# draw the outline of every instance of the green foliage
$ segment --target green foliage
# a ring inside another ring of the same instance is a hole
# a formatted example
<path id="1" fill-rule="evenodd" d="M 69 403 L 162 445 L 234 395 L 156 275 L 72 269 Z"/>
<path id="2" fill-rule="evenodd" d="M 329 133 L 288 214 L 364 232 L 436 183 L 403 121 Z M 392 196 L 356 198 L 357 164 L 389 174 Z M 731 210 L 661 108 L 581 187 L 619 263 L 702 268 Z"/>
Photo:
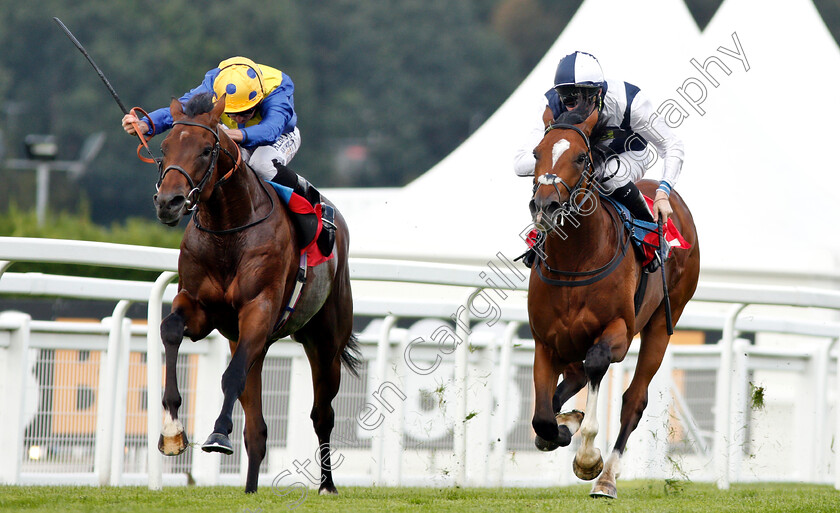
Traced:
<path id="1" fill-rule="evenodd" d="M 90 218 L 86 203 L 82 202 L 80 214 L 61 213 L 50 217 L 44 225 L 39 227 L 34 213 L 21 211 L 13 202 L 5 213 L 0 214 L 0 236 L 44 238 L 78 240 L 170 248 L 178 248 L 183 231 L 181 228 L 167 228 L 157 222 L 138 218 L 129 218 L 122 222 L 115 222 L 108 228 L 95 224 Z M 133 280 L 154 280 L 159 273 L 126 269 L 114 269 L 76 265 L 28 263 L 16 263 L 11 266 L 11 270 L 17 272 L 40 272 L 54 274 L 111 278 Z"/>
<path id="2" fill-rule="evenodd" d="M 347 185 L 400 185 L 420 175 L 463 141 L 507 96 L 520 81 L 514 55 L 489 22 L 500 0 L 407 0 L 403 2 L 336 0 L 313 2 L 234 0 L 222 3 L 197 3 L 180 0 L 161 2 L 116 2 L 105 0 L 70 3 L 59 0 L 28 2 L 0 0 L 5 25 L 0 37 L 0 125 L 9 157 L 22 157 L 22 138 L 29 133 L 53 133 L 59 141 L 61 160 L 75 159 L 86 136 L 104 130 L 107 143 L 80 181 L 69 180 L 63 173 L 53 173 L 50 197 L 53 210 L 77 211 L 81 197 L 89 197 L 91 220 L 102 225 L 132 217 L 152 217 L 151 200 L 157 169 L 135 158 L 136 139 L 125 134 L 120 127 L 121 112 L 88 63 L 53 22 L 52 15 L 60 18 L 84 45 L 126 104 L 154 110 L 199 84 L 206 71 L 231 55 L 244 55 L 287 72 L 296 84 L 295 101 L 303 143 L 292 167 L 320 187 Z M 33 171 L 0 170 L 0 206 L 14 199 L 24 209 L 34 203 Z M 348 145 L 359 145 L 369 157 L 359 166 L 349 169 L 337 156 Z M 149 145 L 156 151 L 162 138 L 156 137 Z"/>

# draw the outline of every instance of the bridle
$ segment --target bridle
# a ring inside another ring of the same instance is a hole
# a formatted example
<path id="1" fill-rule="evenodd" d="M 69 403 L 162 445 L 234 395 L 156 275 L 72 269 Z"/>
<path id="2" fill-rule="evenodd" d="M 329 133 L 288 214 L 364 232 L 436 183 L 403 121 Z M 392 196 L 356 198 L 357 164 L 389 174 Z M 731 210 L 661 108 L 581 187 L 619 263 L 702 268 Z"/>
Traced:
<path id="1" fill-rule="evenodd" d="M 586 155 L 584 163 L 584 169 L 575 185 L 570 187 L 561 177 L 551 173 L 540 176 L 534 186 L 533 191 L 534 198 L 540 186 L 545 185 L 552 185 L 560 198 L 561 196 L 558 183 L 564 187 L 568 194 L 569 199 L 560 206 L 560 224 L 563 225 L 565 217 L 574 212 L 579 211 L 583 201 L 578 204 L 573 204 L 573 199 L 579 191 L 586 189 L 584 182 L 587 176 L 594 176 L 594 167 L 589 137 L 578 127 L 574 125 L 562 123 L 551 123 L 545 128 L 544 136 L 548 134 L 552 129 L 568 129 L 576 131 L 582 138 L 586 147 Z"/>
<path id="2" fill-rule="evenodd" d="M 239 227 L 221 230 L 211 230 L 200 225 L 196 215 L 201 195 L 216 167 L 219 153 L 224 152 L 234 163 L 234 167 L 212 185 L 214 190 L 224 184 L 242 164 L 241 152 L 236 144 L 237 152 L 236 158 L 226 149 L 222 148 L 218 131 L 206 125 L 190 121 L 179 120 L 173 122 L 173 126 L 178 125 L 195 126 L 207 130 L 213 135 L 215 142 L 211 151 L 211 156 L 209 164 L 202 177 L 197 184 L 181 166 L 175 165 L 169 165 L 163 168 L 163 160 L 157 160 L 159 172 L 159 178 L 155 187 L 159 189 L 167 173 L 172 170 L 177 171 L 183 175 L 187 181 L 191 190 L 186 197 L 187 210 L 193 213 L 192 219 L 195 225 L 199 230 L 213 234 L 225 234 L 237 232 L 249 228 L 266 220 L 271 216 L 275 208 L 274 200 L 272 196 L 266 189 L 260 178 L 258 180 L 264 192 L 268 197 L 271 204 L 271 209 L 265 216 L 258 220 Z"/>
<path id="3" fill-rule="evenodd" d="M 624 233 L 619 215 L 607 209 L 619 238 L 615 251 L 610 261 L 597 269 L 586 271 L 564 271 L 551 268 L 540 254 L 545 252 L 537 251 L 537 259 L 534 264 L 538 275 L 542 281 L 550 285 L 571 287 L 584 286 L 599 281 L 612 273 L 621 261 L 626 253 L 630 239 L 629 234 Z M 552 185 L 560 196 L 560 191 L 558 183 L 564 187 L 569 195 L 569 199 L 561 205 L 560 222 L 562 226 L 564 218 L 574 212 L 579 212 L 586 196 L 578 205 L 572 201 L 580 190 L 589 190 L 585 182 L 586 177 L 594 177 L 594 165 L 589 137 L 577 126 L 563 123 L 551 123 L 545 130 L 546 136 L 551 129 L 568 129 L 573 130 L 581 136 L 586 146 L 586 159 L 584 163 L 584 170 L 575 185 L 571 187 L 561 178 L 553 174 L 547 174 L 539 177 L 533 191 L 534 197 L 541 185 Z M 582 280 L 570 280 L 549 278 L 543 274 L 540 263 L 548 272 L 567 277 L 589 277 Z"/>

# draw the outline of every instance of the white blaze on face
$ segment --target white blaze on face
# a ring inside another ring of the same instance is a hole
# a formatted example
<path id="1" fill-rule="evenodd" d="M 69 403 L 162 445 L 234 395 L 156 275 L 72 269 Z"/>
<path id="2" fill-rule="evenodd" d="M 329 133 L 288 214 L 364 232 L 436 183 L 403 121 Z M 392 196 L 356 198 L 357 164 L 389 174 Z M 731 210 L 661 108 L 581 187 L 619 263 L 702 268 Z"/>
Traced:
<path id="1" fill-rule="evenodd" d="M 554 166 L 561 155 L 570 147 L 570 143 L 566 139 L 562 139 L 553 145 L 552 152 L 552 167 Z"/>

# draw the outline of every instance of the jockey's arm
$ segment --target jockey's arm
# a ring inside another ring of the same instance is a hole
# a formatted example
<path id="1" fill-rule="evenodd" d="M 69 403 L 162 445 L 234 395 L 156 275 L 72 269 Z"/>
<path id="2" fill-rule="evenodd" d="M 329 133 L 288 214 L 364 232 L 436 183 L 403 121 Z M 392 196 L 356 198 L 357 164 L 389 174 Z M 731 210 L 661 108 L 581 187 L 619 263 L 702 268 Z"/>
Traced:
<path id="1" fill-rule="evenodd" d="M 544 127 L 551 123 L 552 117 L 550 108 L 546 107 L 543 116 L 543 124 L 539 126 L 535 126 L 527 133 L 522 142 L 516 150 L 514 157 L 514 171 L 519 176 L 533 176 L 535 171 L 535 166 L 536 162 L 533 153 L 534 149 L 539 143 L 544 135 Z"/>
<path id="2" fill-rule="evenodd" d="M 663 160 L 664 167 L 662 177 L 654 199 L 653 214 L 655 220 L 661 215 L 666 222 L 672 212 L 669 200 L 670 193 L 679 178 L 684 158 L 684 147 L 682 141 L 670 128 L 663 117 L 659 115 L 646 95 L 640 91 L 633 102 L 631 112 L 631 128 L 651 144 Z"/>

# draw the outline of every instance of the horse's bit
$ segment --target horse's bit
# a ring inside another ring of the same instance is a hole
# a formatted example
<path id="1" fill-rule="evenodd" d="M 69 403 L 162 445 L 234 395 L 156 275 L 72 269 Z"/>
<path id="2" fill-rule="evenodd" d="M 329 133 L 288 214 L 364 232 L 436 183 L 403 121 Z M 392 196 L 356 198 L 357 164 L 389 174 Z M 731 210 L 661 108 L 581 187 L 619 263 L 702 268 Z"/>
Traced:
<path id="1" fill-rule="evenodd" d="M 249 228 L 264 221 L 270 217 L 274 211 L 275 207 L 273 196 L 266 190 L 262 180 L 258 179 L 263 191 L 267 195 L 271 205 L 269 212 L 262 218 L 242 226 L 220 230 L 211 230 L 200 225 L 195 214 L 201 194 L 215 168 L 220 150 L 226 154 L 235 163 L 234 168 L 214 184 L 214 189 L 222 185 L 240 165 L 240 158 L 236 158 L 228 151 L 221 147 L 218 131 L 206 125 L 194 122 L 181 120 L 173 122 L 173 125 L 183 125 L 200 127 L 210 132 L 216 138 L 211 154 L 211 159 L 207 169 L 197 185 L 181 166 L 171 165 L 162 170 L 162 160 L 158 162 L 159 170 L 159 179 L 156 185 L 157 191 L 168 172 L 173 169 L 181 173 L 186 179 L 191 189 L 186 198 L 188 211 L 193 212 L 192 218 L 195 225 L 199 230 L 216 235 L 234 233 Z"/>

